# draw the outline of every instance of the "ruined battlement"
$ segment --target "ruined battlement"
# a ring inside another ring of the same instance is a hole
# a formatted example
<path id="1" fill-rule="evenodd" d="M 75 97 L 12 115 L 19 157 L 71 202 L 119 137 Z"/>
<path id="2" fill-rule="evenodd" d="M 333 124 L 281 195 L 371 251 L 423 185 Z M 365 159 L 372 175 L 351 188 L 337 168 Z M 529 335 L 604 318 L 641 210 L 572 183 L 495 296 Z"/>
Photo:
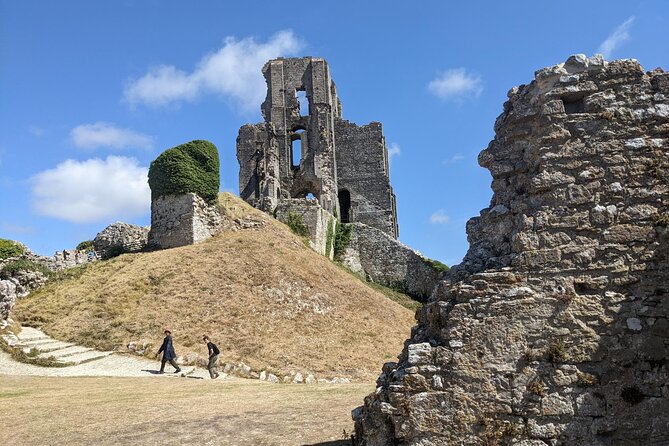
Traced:
<path id="1" fill-rule="evenodd" d="M 365 126 L 358 126 L 342 119 L 342 107 L 326 61 L 320 57 L 274 59 L 266 63 L 263 70 L 268 89 L 266 98 L 261 107 L 265 123 L 242 125 L 237 140 L 237 155 L 240 166 L 240 196 L 248 202 L 261 209 L 273 213 L 280 201 L 314 196 L 324 211 L 342 218 L 342 222 L 360 222 L 381 230 L 395 238 L 399 235 L 397 222 L 396 199 L 389 179 L 387 150 L 380 123 L 372 123 Z"/>

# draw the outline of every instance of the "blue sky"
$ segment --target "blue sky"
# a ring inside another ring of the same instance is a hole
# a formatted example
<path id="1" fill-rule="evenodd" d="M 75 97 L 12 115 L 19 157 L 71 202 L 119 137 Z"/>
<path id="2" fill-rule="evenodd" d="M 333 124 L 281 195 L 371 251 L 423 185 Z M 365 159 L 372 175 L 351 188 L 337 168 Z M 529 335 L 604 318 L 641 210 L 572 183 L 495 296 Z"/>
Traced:
<path id="1" fill-rule="evenodd" d="M 38 253 L 49 254 L 91 238 L 114 220 L 149 225 L 149 193 L 144 179 L 148 165 L 162 150 L 197 138 L 214 141 L 221 156 L 222 189 L 238 192 L 235 140 L 240 125 L 261 121 L 259 106 L 265 92 L 260 69 L 265 60 L 277 56 L 318 56 L 327 58 L 343 104 L 344 117 L 361 125 L 373 120 L 382 122 L 391 154 L 391 176 L 398 202 L 401 241 L 450 265 L 459 262 L 467 248 L 465 222 L 488 205 L 491 195 L 489 173 L 477 165 L 476 157 L 493 136 L 493 124 L 511 87 L 532 81 L 534 70 L 564 61 L 570 54 L 605 52 L 608 59 L 635 58 L 648 70 L 658 67 L 669 68 L 669 3 L 664 0 L 630 1 L 500 1 L 458 2 L 436 1 L 239 2 L 223 1 L 0 1 L 0 237 L 20 240 Z"/>

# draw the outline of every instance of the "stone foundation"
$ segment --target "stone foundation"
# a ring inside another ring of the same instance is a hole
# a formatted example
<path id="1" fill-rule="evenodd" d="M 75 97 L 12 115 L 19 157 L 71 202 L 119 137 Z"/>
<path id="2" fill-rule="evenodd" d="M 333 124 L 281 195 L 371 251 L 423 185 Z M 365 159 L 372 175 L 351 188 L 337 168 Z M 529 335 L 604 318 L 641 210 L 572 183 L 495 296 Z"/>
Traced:
<path id="1" fill-rule="evenodd" d="M 194 244 L 207 239 L 219 231 L 222 225 L 222 217 L 215 205 L 208 204 L 194 192 L 189 194 L 161 196 L 152 201 L 152 223 L 148 239 L 149 247 L 164 249 Z"/>

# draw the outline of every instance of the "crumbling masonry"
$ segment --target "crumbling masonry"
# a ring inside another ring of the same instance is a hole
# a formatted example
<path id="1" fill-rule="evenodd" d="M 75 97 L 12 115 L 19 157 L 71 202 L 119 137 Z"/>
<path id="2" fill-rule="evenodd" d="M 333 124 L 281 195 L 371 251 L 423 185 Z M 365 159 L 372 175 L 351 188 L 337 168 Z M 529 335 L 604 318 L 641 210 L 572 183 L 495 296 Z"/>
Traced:
<path id="1" fill-rule="evenodd" d="M 600 57 L 577 55 L 558 65 L 537 71 L 532 83 L 513 88 L 495 125 L 496 137 L 479 156 L 479 163 L 491 171 L 494 194 L 490 205 L 468 223 L 467 231 L 471 246 L 462 264 L 451 270 L 451 277 L 417 314 L 418 321 L 397 362 L 385 364 L 376 390 L 355 413 L 357 444 L 368 446 L 405 445 L 473 445 L 512 444 L 522 446 L 571 445 L 669 445 L 669 74 L 660 69 L 647 72 L 634 60 L 605 61 Z"/>
<path id="2" fill-rule="evenodd" d="M 237 140 L 237 155 L 240 166 L 240 196 L 246 201 L 285 222 L 299 216 L 309 230 L 311 248 L 332 258 L 333 254 L 334 230 L 338 222 L 351 225 L 351 242 L 340 260 L 352 270 L 387 286 L 399 287 L 418 298 L 425 299 L 430 295 L 441 273 L 428 259 L 400 243 L 395 196 L 390 182 L 388 153 L 381 124 L 376 121 L 362 127 L 342 119 L 342 107 L 326 61 L 321 58 L 306 57 L 270 60 L 262 69 L 269 89 L 262 108 L 265 123 L 241 126 Z"/>
<path id="3" fill-rule="evenodd" d="M 390 183 L 388 158 L 381 123 L 375 122 L 361 127 L 342 119 L 342 108 L 326 62 L 323 58 L 305 57 L 271 60 L 262 69 L 268 85 L 267 98 L 261 107 L 265 122 L 241 127 L 237 141 L 237 155 L 240 165 L 240 197 L 267 212 L 274 213 L 280 204 L 291 207 L 295 199 L 301 200 L 294 205 L 304 205 L 304 198 L 313 196 L 323 210 L 333 216 L 339 216 L 344 223 L 359 222 L 378 229 L 395 238 L 399 237 L 395 197 Z"/>

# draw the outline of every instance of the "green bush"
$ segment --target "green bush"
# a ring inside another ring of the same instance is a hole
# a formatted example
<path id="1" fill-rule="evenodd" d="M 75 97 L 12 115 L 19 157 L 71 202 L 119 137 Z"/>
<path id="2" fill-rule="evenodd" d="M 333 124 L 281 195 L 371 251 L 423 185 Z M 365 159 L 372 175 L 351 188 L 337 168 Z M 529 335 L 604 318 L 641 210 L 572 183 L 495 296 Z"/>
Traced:
<path id="1" fill-rule="evenodd" d="M 304 221 L 303 216 L 290 212 L 289 212 L 285 223 L 290 228 L 292 232 L 299 236 L 304 237 L 310 237 L 310 233 L 308 228 Z"/>
<path id="2" fill-rule="evenodd" d="M 444 272 L 449 270 L 449 267 L 441 262 L 437 260 L 430 259 L 426 259 L 426 262 L 428 266 L 437 272 Z"/>
<path id="3" fill-rule="evenodd" d="M 351 238 L 352 226 L 348 224 L 337 223 L 335 232 L 334 249 L 334 255 L 335 259 L 338 259 L 348 247 L 350 243 Z"/>
<path id="4" fill-rule="evenodd" d="M 76 250 L 81 251 L 89 251 L 94 249 L 94 244 L 93 240 L 85 240 L 87 241 L 83 241 L 77 245 Z"/>
<path id="5" fill-rule="evenodd" d="M 4 239 L 0 239 L 0 259 L 4 259 L 12 257 L 21 256 L 24 252 L 24 248 L 18 243 L 11 240 Z"/>
<path id="6" fill-rule="evenodd" d="M 326 241 L 326 257 L 330 257 L 330 253 L 332 252 L 335 232 L 335 224 L 336 220 L 333 219 L 329 221 L 327 230 Z"/>
<path id="7" fill-rule="evenodd" d="M 220 185 L 220 163 L 217 149 L 210 141 L 196 140 L 166 150 L 151 163 L 149 171 L 149 185 L 151 189 L 152 199 L 167 195 L 179 195 L 189 193 L 195 193 L 211 204 L 217 201 Z"/>
<path id="8" fill-rule="evenodd" d="M 43 265 L 30 260 L 21 259 L 7 263 L 0 271 L 0 277 L 5 278 L 5 279 L 16 275 L 20 271 L 37 271 L 49 277 L 53 272 Z"/>

